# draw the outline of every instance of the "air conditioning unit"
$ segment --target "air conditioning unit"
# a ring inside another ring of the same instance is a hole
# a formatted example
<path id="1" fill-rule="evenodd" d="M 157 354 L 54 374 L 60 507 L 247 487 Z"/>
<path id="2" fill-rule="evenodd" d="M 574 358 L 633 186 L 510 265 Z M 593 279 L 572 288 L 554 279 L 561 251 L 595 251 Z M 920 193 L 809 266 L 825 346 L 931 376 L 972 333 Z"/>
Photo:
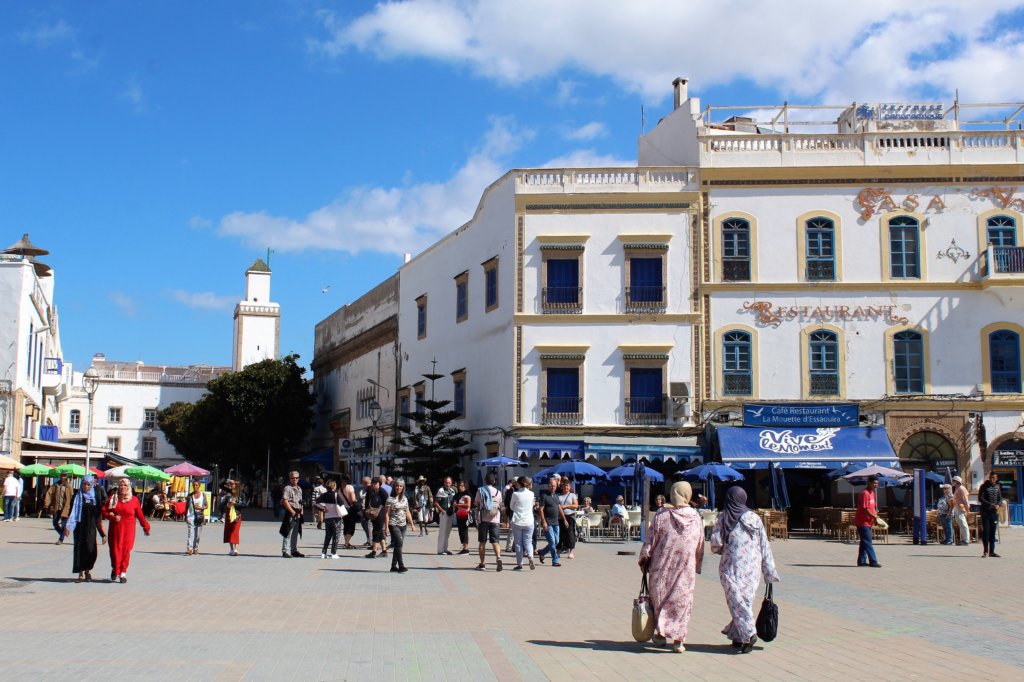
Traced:
<path id="1" fill-rule="evenodd" d="M 339 439 L 339 450 L 342 452 L 353 452 L 353 443 L 352 439 L 347 438 Z"/>

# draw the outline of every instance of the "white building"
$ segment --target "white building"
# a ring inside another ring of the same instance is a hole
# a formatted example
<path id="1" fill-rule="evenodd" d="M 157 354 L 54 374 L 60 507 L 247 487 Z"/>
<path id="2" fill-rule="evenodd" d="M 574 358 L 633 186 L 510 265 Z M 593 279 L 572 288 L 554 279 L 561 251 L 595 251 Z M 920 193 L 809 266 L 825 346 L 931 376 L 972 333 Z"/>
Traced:
<path id="1" fill-rule="evenodd" d="M 852 404 L 859 407 L 861 424 L 884 430 L 904 467 L 952 468 L 974 489 L 994 464 L 1003 477 L 1019 523 L 1024 440 L 1022 435 L 1021 340 L 1024 305 L 1024 198 L 1016 189 L 1024 179 L 1024 133 L 1009 129 L 1018 106 L 1004 108 L 1009 117 L 998 129 L 967 117 L 979 108 L 991 120 L 993 105 L 893 104 L 836 106 L 831 126 L 822 133 L 787 123 L 821 111 L 786 107 L 760 113 L 766 121 L 734 117 L 715 123 L 716 111 L 687 96 L 685 81 L 676 81 L 676 109 L 640 142 L 640 163 L 699 165 L 707 218 L 701 236 L 707 323 L 701 330 L 701 343 L 709 350 L 699 400 L 703 411 L 738 417 L 746 403 Z M 744 462 L 768 458 L 748 450 Z M 792 454 L 814 461 L 813 451 Z"/>
<path id="2" fill-rule="evenodd" d="M 310 441 L 311 452 L 302 461 L 326 470 L 350 470 L 356 477 L 377 472 L 381 456 L 389 450 L 395 422 L 394 402 L 399 386 L 397 368 L 401 362 L 398 346 L 398 319 L 399 279 L 395 274 L 357 300 L 339 309 L 317 324 L 315 330 L 314 358 L 311 363 L 314 390 L 317 398 L 314 426 Z M 374 401 L 382 407 L 374 428 Z"/>
<path id="3" fill-rule="evenodd" d="M 280 306 L 270 300 L 271 271 L 268 265 L 258 258 L 246 271 L 245 298 L 237 304 L 234 313 L 232 369 L 238 371 L 249 365 L 269 359 L 276 359 L 279 355 L 280 321 Z"/>
<path id="4" fill-rule="evenodd" d="M 157 422 L 157 412 L 176 402 L 196 402 L 204 395 L 209 381 L 229 371 L 227 367 L 196 365 L 185 367 L 150 365 L 140 362 L 119 362 L 107 360 L 103 354 L 96 354 L 90 366 L 98 372 L 98 385 L 93 398 L 92 430 L 91 447 L 96 450 L 109 451 L 129 460 L 144 460 L 150 464 L 173 463 L 181 458 L 171 444 L 167 442 Z M 61 403 L 61 433 L 69 440 L 84 442 L 88 432 L 89 407 L 88 398 L 82 384 L 82 373 L 75 373 L 67 399 Z"/>
<path id="5" fill-rule="evenodd" d="M 0 453 L 17 459 L 21 458 L 24 440 L 56 440 L 57 400 L 63 390 L 63 367 L 57 308 L 54 301 L 54 276 L 50 267 L 37 260 L 37 256 L 45 256 L 49 252 L 33 245 L 26 233 L 21 240 L 0 254 L 0 345 Z"/>

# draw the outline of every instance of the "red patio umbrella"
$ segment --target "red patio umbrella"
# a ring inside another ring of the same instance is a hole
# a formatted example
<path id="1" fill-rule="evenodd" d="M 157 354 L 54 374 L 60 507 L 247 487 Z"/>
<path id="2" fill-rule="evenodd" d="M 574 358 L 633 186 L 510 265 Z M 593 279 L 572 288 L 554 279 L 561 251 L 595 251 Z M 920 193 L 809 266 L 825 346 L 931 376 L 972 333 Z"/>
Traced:
<path id="1" fill-rule="evenodd" d="M 168 474 L 185 477 L 207 476 L 211 473 L 207 470 L 203 469 L 188 462 L 182 462 L 182 463 L 169 467 L 163 471 Z"/>

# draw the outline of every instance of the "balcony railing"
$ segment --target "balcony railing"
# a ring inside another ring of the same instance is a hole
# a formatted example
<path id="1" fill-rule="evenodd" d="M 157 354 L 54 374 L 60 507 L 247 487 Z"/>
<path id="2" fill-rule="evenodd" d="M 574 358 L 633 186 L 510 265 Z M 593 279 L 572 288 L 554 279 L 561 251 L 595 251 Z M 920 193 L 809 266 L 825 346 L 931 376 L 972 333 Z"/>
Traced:
<path id="1" fill-rule="evenodd" d="M 835 262 L 830 260 L 828 261 L 809 261 L 806 265 L 806 281 L 835 281 Z"/>
<path id="2" fill-rule="evenodd" d="M 741 373 L 735 374 L 725 373 L 723 377 L 723 393 L 726 395 L 747 396 L 752 395 L 752 376 L 748 373 Z"/>
<path id="3" fill-rule="evenodd" d="M 633 287 L 626 287 L 625 294 L 625 305 L 627 312 L 655 312 L 664 310 L 666 306 L 666 290 L 664 286 L 637 286 Z"/>
<path id="4" fill-rule="evenodd" d="M 989 255 L 988 260 L 991 265 L 991 269 L 992 274 L 1024 274 L 1024 247 L 994 246 L 988 247 Z"/>
<path id="5" fill-rule="evenodd" d="M 664 425 L 666 421 L 666 401 L 664 397 L 633 397 L 626 399 L 626 423 L 630 425 Z"/>
<path id="6" fill-rule="evenodd" d="M 582 397 L 548 397 L 541 399 L 542 423 L 553 425 L 576 425 L 582 423 Z"/>
<path id="7" fill-rule="evenodd" d="M 819 396 L 830 396 L 839 394 L 839 377 L 837 373 L 831 372 L 812 372 L 810 376 L 810 395 Z"/>
<path id="8" fill-rule="evenodd" d="M 724 281 L 750 281 L 751 275 L 750 261 L 746 258 L 742 259 L 723 259 L 722 266 L 722 277 Z"/>
<path id="9" fill-rule="evenodd" d="M 582 287 L 545 287 L 542 291 L 542 310 L 546 313 L 577 313 L 582 311 Z"/>

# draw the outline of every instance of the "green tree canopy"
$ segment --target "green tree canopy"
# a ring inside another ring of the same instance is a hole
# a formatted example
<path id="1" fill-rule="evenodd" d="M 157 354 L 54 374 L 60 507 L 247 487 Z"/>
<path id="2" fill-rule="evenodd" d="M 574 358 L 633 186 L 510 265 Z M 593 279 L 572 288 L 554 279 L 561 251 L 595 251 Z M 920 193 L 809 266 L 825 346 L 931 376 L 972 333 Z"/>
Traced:
<path id="1" fill-rule="evenodd" d="M 311 424 L 315 398 L 310 389 L 310 382 L 303 378 L 306 370 L 297 364 L 298 355 L 290 355 L 278 360 L 267 360 L 209 381 L 206 394 L 196 403 L 174 403 L 158 413 L 160 426 L 168 440 L 182 455 L 204 467 L 219 465 L 223 472 L 232 469 L 248 475 L 265 468 L 269 448 L 272 470 L 287 467 L 287 461 L 295 456 Z"/>

